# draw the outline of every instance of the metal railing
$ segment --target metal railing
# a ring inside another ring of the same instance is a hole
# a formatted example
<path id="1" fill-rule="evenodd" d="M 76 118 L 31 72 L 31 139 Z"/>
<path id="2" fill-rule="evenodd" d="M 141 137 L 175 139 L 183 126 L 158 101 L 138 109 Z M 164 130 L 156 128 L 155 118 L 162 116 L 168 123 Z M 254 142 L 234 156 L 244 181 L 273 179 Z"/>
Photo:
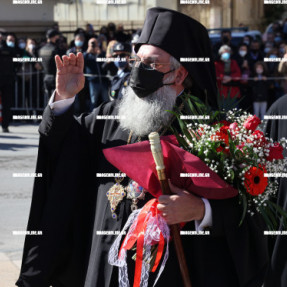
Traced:
<path id="1" fill-rule="evenodd" d="M 43 80 L 44 76 L 43 71 L 35 71 L 30 63 L 23 63 L 23 65 L 20 72 L 16 73 L 15 78 L 15 83 L 14 96 L 13 103 L 11 109 L 13 111 L 26 111 L 27 113 L 37 111 L 43 111 L 47 104 L 50 96 L 46 90 L 45 92 Z M 107 78 L 111 81 L 113 77 L 101 75 L 101 76 L 94 74 L 83 74 L 86 78 L 90 77 L 97 78 Z"/>
<path id="2" fill-rule="evenodd" d="M 43 111 L 47 105 L 50 95 L 44 90 L 43 77 L 43 71 L 35 71 L 30 63 L 25 63 L 23 63 L 23 68 L 22 66 L 21 71 L 16 74 L 15 79 L 15 88 L 13 104 L 11 110 L 16 111 L 27 111 L 27 113 L 33 111 Z M 98 77 L 112 79 L 110 76 L 102 76 L 90 74 L 84 74 L 85 78 L 89 77 L 98 78 Z M 247 80 L 252 81 L 256 78 L 252 77 L 244 78 L 246 77 L 230 77 L 234 80 Z M 281 77 L 267 77 L 267 80 L 287 80 L 287 77 Z M 26 64 L 29 65 L 25 68 Z M 221 78 L 217 78 L 218 80 Z"/>
<path id="3" fill-rule="evenodd" d="M 15 78 L 15 84 L 14 97 L 13 104 L 11 110 L 28 111 L 39 111 L 44 110 L 46 104 L 48 99 L 44 92 L 43 83 L 43 72 L 39 70 L 35 71 L 30 63 L 23 63 L 23 66 L 21 68 L 21 72 L 16 73 Z M 41 102 L 41 97 L 44 99 Z"/>

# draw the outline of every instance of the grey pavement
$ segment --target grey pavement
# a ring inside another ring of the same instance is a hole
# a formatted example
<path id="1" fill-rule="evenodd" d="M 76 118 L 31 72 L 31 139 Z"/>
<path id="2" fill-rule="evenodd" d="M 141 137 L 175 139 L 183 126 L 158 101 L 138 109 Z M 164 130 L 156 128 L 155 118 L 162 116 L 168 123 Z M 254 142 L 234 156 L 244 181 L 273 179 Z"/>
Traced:
<path id="1" fill-rule="evenodd" d="M 30 177 L 13 177 L 13 173 L 34 173 L 35 170 L 39 136 L 38 135 L 38 124 L 24 123 L 14 123 L 9 128 L 11 133 L 3 133 L 0 129 L 0 279 L 0 287 L 7 287 L 15 286 L 14 284 L 18 277 L 22 256 L 23 247 L 25 235 L 13 235 L 13 231 L 25 231 L 26 229 L 31 201 L 32 190 L 34 178 Z"/>

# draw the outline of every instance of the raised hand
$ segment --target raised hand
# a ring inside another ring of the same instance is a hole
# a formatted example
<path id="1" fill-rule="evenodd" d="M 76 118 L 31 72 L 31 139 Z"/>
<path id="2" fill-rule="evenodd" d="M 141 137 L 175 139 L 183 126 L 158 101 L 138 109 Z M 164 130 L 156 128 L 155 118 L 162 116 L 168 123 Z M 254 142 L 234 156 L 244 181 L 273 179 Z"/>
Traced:
<path id="1" fill-rule="evenodd" d="M 70 52 L 69 56 L 64 55 L 61 60 L 60 56 L 56 54 L 55 59 L 57 68 L 56 83 L 56 92 L 55 101 L 61 100 L 73 97 L 83 89 L 85 80 L 83 72 L 84 65 L 84 61 L 83 54 L 79 52 L 77 56 L 71 53 Z"/>

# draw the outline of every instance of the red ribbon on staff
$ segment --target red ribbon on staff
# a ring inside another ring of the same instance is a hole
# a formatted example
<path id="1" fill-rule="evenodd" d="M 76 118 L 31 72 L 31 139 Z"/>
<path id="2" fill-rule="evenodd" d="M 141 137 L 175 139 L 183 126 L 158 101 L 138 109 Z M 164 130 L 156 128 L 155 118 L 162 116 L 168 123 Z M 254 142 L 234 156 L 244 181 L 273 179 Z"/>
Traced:
<path id="1" fill-rule="evenodd" d="M 127 236 L 124 240 L 120 249 L 119 254 L 119 258 L 121 253 L 122 249 L 127 250 L 132 249 L 136 242 L 137 245 L 136 258 L 135 270 L 135 274 L 133 287 L 140 287 L 141 275 L 143 259 L 144 240 L 144 236 L 146 231 L 148 220 L 148 215 L 150 212 L 152 216 L 158 218 L 156 217 L 160 216 L 157 206 L 158 202 L 157 199 L 152 199 L 146 203 L 140 212 L 135 223 L 136 226 L 132 234 L 129 234 L 129 239 L 125 243 Z M 160 233 L 160 238 L 158 244 L 158 249 L 154 265 L 151 272 L 155 272 L 159 264 L 162 257 L 165 241 L 164 243 L 164 238 L 162 233 Z"/>

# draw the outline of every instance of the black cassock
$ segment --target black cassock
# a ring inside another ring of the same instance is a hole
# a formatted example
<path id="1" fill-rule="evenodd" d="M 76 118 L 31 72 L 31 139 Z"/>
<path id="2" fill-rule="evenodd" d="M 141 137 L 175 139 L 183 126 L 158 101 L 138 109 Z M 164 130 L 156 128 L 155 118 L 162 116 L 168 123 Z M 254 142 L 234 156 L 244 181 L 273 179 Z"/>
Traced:
<path id="1" fill-rule="evenodd" d="M 98 178 L 95 173 L 115 173 L 120 172 L 106 160 L 102 152 L 104 148 L 127 144 L 129 132 L 121 129 L 117 120 L 97 120 L 96 115 L 117 115 L 117 100 L 101 105 L 90 114 L 85 114 L 77 118 L 73 116 L 73 107 L 60 116 L 54 116 L 49 106 L 45 109 L 39 129 L 40 139 L 36 172 L 42 173 L 44 177 L 35 180 L 28 226 L 27 230 L 42 230 L 43 236 L 26 236 L 21 270 L 17 285 L 24 287 L 46 287 L 50 286 L 81 287 L 99 287 L 118 286 L 118 269 L 108 264 L 108 253 L 116 235 L 97 235 L 97 231 L 121 231 L 131 211 L 131 201 L 125 198 L 117 208 L 119 216 L 116 220 L 112 218 L 106 192 L 114 183 L 114 178 Z M 243 225 L 238 229 L 241 213 L 237 197 L 226 200 L 210 200 L 213 223 L 210 236 L 182 236 L 183 245 L 192 280 L 193 287 L 257 287 L 261 287 L 268 263 L 267 244 L 266 239 L 263 235 L 262 219 L 256 216 L 247 217 Z M 171 242 L 171 252 L 165 269 L 156 286 L 183 286 L 175 253 Z M 194 222 L 185 225 L 185 230 L 194 230 Z M 129 266 L 131 281 L 134 266 Z M 132 136 L 132 143 L 136 142 L 136 136 Z M 127 177 L 122 185 L 127 184 Z M 144 205 L 144 200 L 138 206 Z M 147 196 L 145 202 L 151 197 Z"/>
<path id="2" fill-rule="evenodd" d="M 287 286 L 287 237 L 283 235 L 274 237 L 269 237 L 269 244 L 271 251 L 271 263 L 268 269 L 267 275 L 264 287 L 283 287 Z M 275 141 L 277 141 L 284 137 L 287 138 L 287 120 L 269 119 L 266 124 L 265 131 L 266 135 L 273 139 Z M 287 96 L 283 96 L 283 97 L 276 101 L 270 108 L 267 113 L 267 115 L 282 115 L 287 117 Z M 285 210 L 287 210 L 287 179 L 283 177 L 280 181 L 279 190 L 277 196 L 277 204 L 281 206 Z M 286 158 L 287 155 L 286 148 L 283 153 Z M 280 230 L 283 231 L 282 226 L 280 226 Z"/>

